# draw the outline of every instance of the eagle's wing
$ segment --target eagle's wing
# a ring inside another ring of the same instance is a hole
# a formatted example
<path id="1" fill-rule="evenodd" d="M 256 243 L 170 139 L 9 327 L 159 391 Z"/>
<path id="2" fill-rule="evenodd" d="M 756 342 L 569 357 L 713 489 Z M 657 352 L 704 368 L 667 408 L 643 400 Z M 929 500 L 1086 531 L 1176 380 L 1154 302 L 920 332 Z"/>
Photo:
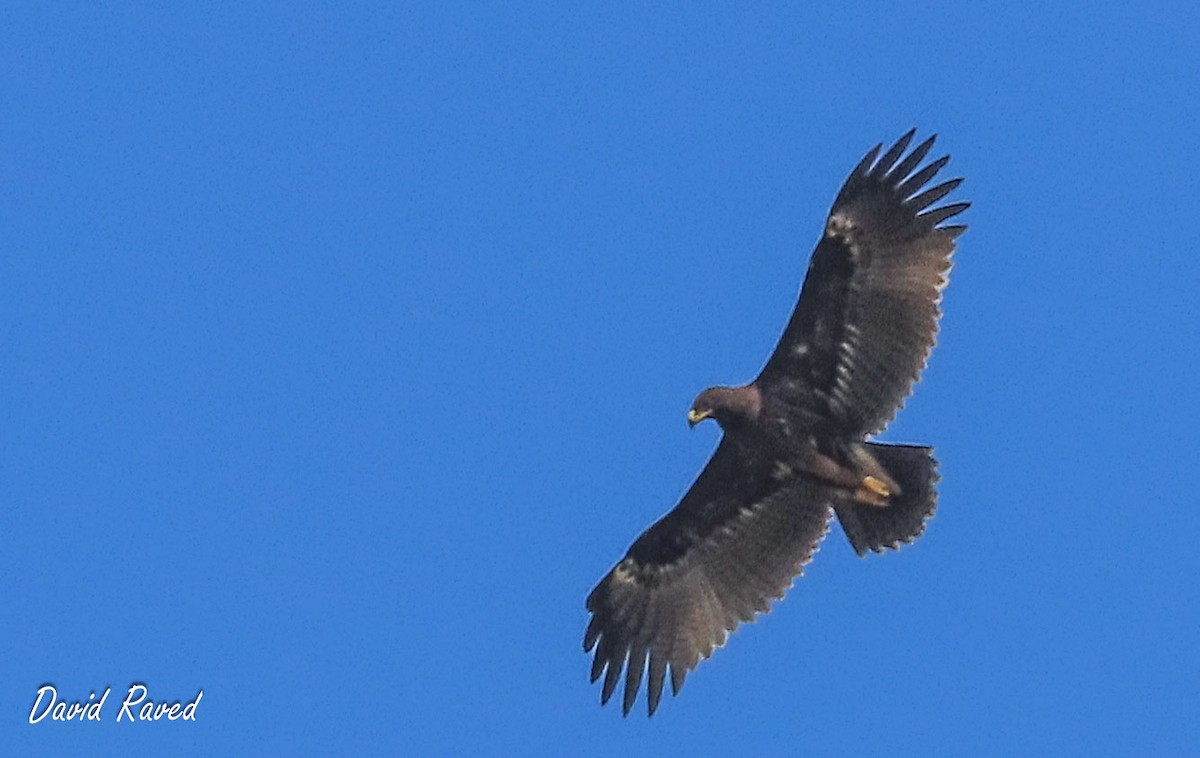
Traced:
<path id="1" fill-rule="evenodd" d="M 828 424 L 828 432 L 857 435 L 877 432 L 891 419 L 918 378 L 936 338 L 941 292 L 946 285 L 954 239 L 966 229 L 965 225 L 938 225 L 968 208 L 968 202 L 930 208 L 960 184 L 960 178 L 922 189 L 950 158 L 946 155 L 915 171 L 934 143 L 932 136 L 900 160 L 915 132 L 910 131 L 876 161 L 881 145 L 870 151 L 853 171 L 836 197 L 823 236 L 814 251 L 798 302 L 779 344 L 757 380 L 760 389 L 784 404 Z"/>
<path id="2" fill-rule="evenodd" d="M 628 715 L 648 663 L 648 706 L 651 716 L 657 708 L 669 664 L 673 692 L 677 694 L 687 673 L 722 643 L 739 622 L 752 620 L 756 612 L 768 612 L 772 598 L 781 598 L 817 548 L 829 525 L 831 495 L 821 486 L 800 481 L 781 481 L 772 475 L 772 463 L 754 464 L 743 457 L 734 443 L 724 440 L 682 501 L 636 540 L 624 558 L 609 572 L 588 597 L 587 608 L 593 614 L 585 635 L 584 650 L 596 650 L 591 672 L 593 682 L 607 669 L 600 699 L 606 704 L 626 668 L 623 709 Z"/>

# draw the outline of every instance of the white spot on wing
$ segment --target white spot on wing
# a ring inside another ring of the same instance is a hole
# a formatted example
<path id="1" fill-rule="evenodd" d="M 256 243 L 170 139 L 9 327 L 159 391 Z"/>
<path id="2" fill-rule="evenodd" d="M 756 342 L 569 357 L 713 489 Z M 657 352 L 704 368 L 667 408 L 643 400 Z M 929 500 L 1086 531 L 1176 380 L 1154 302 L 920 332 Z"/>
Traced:
<path id="1" fill-rule="evenodd" d="M 613 573 L 614 578 L 624 583 L 630 584 L 634 583 L 634 573 L 633 560 L 626 558 L 619 563 Z"/>
<path id="2" fill-rule="evenodd" d="M 854 223 L 852 219 L 841 214 L 834 214 L 829 217 L 826 227 L 826 236 L 840 240 L 848 246 L 852 258 L 857 258 L 860 252 L 859 243 L 862 232 Z"/>
<path id="3" fill-rule="evenodd" d="M 854 226 L 850 219 L 843 215 L 834 213 L 830 216 L 827 222 L 826 233 L 830 236 L 844 239 L 848 237 Z"/>

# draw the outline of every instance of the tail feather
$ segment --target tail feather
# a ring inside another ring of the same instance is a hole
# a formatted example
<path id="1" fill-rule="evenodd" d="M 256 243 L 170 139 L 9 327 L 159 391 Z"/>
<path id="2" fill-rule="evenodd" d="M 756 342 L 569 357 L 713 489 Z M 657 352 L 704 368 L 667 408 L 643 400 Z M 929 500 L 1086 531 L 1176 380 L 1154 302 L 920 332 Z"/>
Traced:
<path id="1" fill-rule="evenodd" d="M 926 522 L 935 512 L 937 495 L 935 485 L 938 480 L 937 461 L 932 457 L 932 447 L 868 443 L 866 447 L 870 453 L 900 487 L 900 493 L 883 506 L 852 502 L 841 503 L 834 507 L 838 518 L 852 546 L 861 557 L 871 550 L 882 553 L 885 548 L 898 549 L 901 544 L 911 543 L 924 531 Z"/>

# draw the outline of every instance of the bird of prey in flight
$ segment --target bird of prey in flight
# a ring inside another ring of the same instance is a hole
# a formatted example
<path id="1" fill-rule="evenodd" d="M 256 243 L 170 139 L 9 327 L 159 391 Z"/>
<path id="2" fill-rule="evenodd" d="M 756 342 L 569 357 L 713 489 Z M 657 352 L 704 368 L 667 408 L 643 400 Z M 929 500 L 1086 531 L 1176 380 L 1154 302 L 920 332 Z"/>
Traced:
<path id="1" fill-rule="evenodd" d="M 963 181 L 954 179 L 926 188 L 950 156 L 920 166 L 935 142 L 932 136 L 906 154 L 914 129 L 880 156 L 882 144 L 869 151 L 853 170 L 838 194 L 811 259 L 796 307 L 780 340 L 758 377 L 746 386 L 708 388 L 698 395 L 687 415 L 689 425 L 713 418 L 723 430 L 721 442 L 694 484 L 674 508 L 645 531 L 589 595 L 584 651 L 594 651 L 591 680 L 603 677 L 601 703 L 609 701 L 624 671 L 623 711 L 627 716 L 645 677 L 649 714 L 657 709 L 669 668 L 673 694 L 677 694 L 688 672 L 725 642 L 737 625 L 769 611 L 772 599 L 780 599 L 814 554 L 834 513 L 858 555 L 898 547 L 919 537 L 936 506 L 937 465 L 931 447 L 874 443 L 866 439 L 884 428 L 913 388 L 936 339 L 941 299 L 957 238 L 967 227 L 943 223 L 969 207 L 965 201 L 933 207 Z"/>

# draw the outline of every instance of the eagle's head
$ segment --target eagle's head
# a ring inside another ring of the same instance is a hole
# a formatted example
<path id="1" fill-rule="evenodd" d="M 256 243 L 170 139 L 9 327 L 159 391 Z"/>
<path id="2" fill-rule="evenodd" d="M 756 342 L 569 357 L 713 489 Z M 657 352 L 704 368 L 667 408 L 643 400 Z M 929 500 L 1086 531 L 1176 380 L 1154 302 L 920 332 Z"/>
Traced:
<path id="1" fill-rule="evenodd" d="M 688 423 L 691 427 L 708 418 L 713 418 L 724 428 L 746 422 L 752 422 L 757 418 L 761 405 L 761 397 L 757 388 L 753 384 L 739 387 L 716 386 L 706 389 L 697 396 L 687 414 Z"/>

